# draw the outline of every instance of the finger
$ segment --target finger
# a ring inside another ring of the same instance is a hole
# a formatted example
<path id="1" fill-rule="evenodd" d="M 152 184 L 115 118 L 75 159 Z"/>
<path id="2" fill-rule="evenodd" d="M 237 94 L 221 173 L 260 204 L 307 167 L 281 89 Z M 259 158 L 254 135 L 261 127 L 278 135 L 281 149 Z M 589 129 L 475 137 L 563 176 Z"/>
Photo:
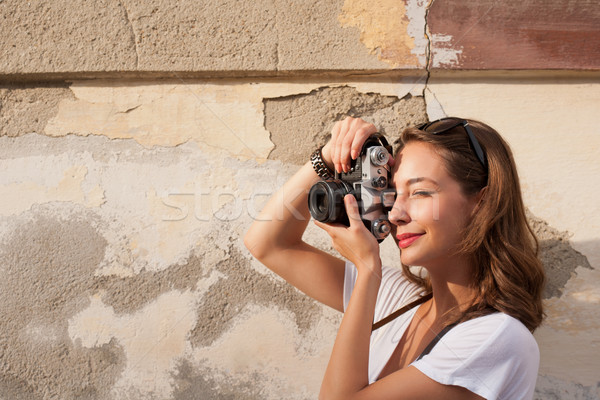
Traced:
<path id="1" fill-rule="evenodd" d="M 389 161 L 388 159 L 388 164 L 392 169 L 395 166 L 396 162 L 395 158 L 392 153 L 391 155 L 390 153 Z"/>
<path id="2" fill-rule="evenodd" d="M 360 153 L 361 150 L 364 143 L 369 136 L 377 131 L 376 127 L 372 124 L 367 124 L 359 129 L 354 137 L 352 142 L 350 151 L 352 159 L 356 159 Z"/>
<path id="3" fill-rule="evenodd" d="M 362 221 L 358 207 L 358 204 L 354 195 L 349 194 L 344 197 L 345 208 L 349 219 L 351 227 L 359 223 L 362 223 Z"/>
<path id="4" fill-rule="evenodd" d="M 341 122 L 337 121 L 334 125 L 331 131 L 331 137 L 329 143 L 323 148 L 327 150 L 327 155 L 325 156 L 329 158 L 328 160 L 331 164 L 333 170 L 335 170 L 335 149 L 336 143 L 340 133 L 341 126 Z"/>
<path id="5" fill-rule="evenodd" d="M 336 143 L 335 152 L 335 158 L 336 170 L 341 173 L 342 171 L 342 165 L 341 158 L 343 142 L 344 139 L 348 134 L 353 118 L 347 116 L 342 122 L 340 130 L 340 134 L 337 139 Z"/>
<path id="6" fill-rule="evenodd" d="M 340 135 L 341 129 L 341 125 L 342 125 L 341 121 L 339 121 L 335 123 L 333 128 L 331 132 L 332 136 L 330 142 L 330 147 L 329 151 L 330 153 L 329 155 L 333 165 L 334 170 L 337 170 L 337 166 L 335 156 L 336 143 Z"/>
<path id="7" fill-rule="evenodd" d="M 350 159 L 351 155 L 351 148 L 353 140 L 354 135 L 348 134 L 344 139 L 342 145 L 341 155 L 341 159 L 340 161 L 342 165 L 344 172 L 348 172 L 350 168 L 350 163 L 351 163 Z"/>

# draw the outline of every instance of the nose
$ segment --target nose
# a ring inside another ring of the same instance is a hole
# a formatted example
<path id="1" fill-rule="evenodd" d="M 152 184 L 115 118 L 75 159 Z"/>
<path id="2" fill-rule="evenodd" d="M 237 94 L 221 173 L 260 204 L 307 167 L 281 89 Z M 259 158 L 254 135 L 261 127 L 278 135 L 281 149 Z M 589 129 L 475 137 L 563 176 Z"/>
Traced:
<path id="1" fill-rule="evenodd" d="M 407 200 L 402 193 L 398 192 L 396 196 L 396 199 L 392 208 L 388 213 L 388 218 L 390 222 L 396 225 L 408 224 L 411 220 L 406 205 Z"/>

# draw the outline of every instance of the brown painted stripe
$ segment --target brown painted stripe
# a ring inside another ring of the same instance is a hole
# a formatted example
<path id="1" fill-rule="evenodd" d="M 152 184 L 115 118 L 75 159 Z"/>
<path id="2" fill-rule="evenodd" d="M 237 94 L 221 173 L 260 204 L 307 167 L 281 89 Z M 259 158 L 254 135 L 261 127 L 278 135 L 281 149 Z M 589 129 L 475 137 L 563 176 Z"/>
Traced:
<path id="1" fill-rule="evenodd" d="M 503 1 L 481 0 L 475 1 L 453 0 L 435 0 L 429 10 L 427 21 L 432 42 L 431 68 L 480 70 L 495 69 L 557 69 L 600 70 L 600 7 L 597 1 L 583 0 L 509 0 Z"/>

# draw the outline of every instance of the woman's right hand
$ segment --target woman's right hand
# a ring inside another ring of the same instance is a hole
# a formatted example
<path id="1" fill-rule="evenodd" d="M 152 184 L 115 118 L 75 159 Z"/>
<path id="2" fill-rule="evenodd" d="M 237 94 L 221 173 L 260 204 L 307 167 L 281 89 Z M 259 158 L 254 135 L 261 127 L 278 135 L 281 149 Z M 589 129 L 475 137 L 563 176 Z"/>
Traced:
<path id="1" fill-rule="evenodd" d="M 322 155 L 325 162 L 329 167 L 333 166 L 338 173 L 345 172 L 349 172 L 351 161 L 357 158 L 366 139 L 372 134 L 377 132 L 377 128 L 372 124 L 365 121 L 359 118 L 347 117 L 344 120 L 336 122 L 331 131 L 332 135 L 330 141 L 322 148 Z"/>

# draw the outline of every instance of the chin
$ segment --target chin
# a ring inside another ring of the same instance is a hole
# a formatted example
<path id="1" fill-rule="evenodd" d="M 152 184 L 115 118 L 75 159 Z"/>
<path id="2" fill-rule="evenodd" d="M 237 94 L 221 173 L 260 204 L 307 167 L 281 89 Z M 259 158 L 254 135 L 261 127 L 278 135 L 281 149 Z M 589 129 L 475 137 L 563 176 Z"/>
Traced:
<path id="1" fill-rule="evenodd" d="M 415 247 L 411 247 L 406 248 L 400 250 L 400 259 L 402 263 L 407 266 L 423 266 L 428 264 L 432 260 L 430 253 L 421 251 Z"/>
<path id="2" fill-rule="evenodd" d="M 402 263 L 403 264 L 407 266 L 413 266 L 420 265 L 420 261 L 419 258 L 414 256 L 415 255 L 405 254 L 407 253 L 406 249 L 400 251 L 400 259 Z"/>

